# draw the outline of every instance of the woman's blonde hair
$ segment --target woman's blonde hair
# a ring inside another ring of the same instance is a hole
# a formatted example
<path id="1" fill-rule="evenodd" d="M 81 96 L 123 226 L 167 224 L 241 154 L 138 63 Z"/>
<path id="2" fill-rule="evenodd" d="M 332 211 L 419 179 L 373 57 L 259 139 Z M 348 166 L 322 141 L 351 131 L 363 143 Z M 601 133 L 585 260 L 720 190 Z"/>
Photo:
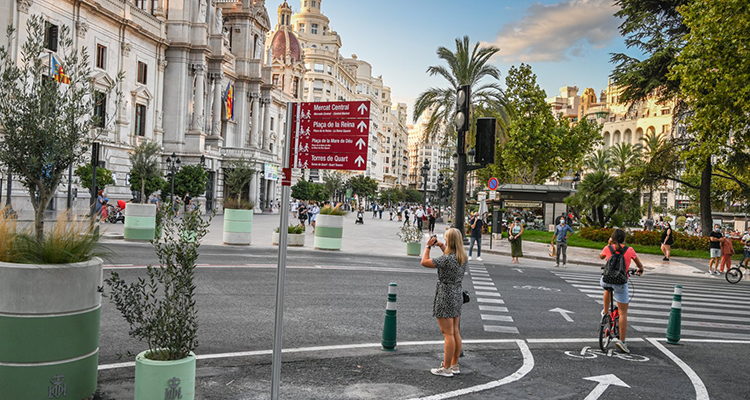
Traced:
<path id="1" fill-rule="evenodd" d="M 445 254 L 455 254 L 460 266 L 467 262 L 467 256 L 463 246 L 463 237 L 460 231 L 455 228 L 451 228 L 445 233 L 446 243 L 446 249 Z"/>

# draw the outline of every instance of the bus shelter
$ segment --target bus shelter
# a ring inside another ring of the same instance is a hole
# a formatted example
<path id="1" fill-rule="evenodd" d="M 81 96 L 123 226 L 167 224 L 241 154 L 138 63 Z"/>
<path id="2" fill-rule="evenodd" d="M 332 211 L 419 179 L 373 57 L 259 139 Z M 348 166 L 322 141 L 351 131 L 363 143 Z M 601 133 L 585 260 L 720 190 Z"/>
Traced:
<path id="1" fill-rule="evenodd" d="M 501 232 L 501 223 L 519 216 L 526 222 L 526 229 L 549 230 L 550 226 L 554 227 L 556 218 L 562 216 L 568 216 L 568 207 L 563 200 L 577 191 L 571 187 L 556 185 L 536 185 L 514 184 L 505 184 L 498 187 L 493 196 L 487 201 L 492 214 L 493 232 Z"/>

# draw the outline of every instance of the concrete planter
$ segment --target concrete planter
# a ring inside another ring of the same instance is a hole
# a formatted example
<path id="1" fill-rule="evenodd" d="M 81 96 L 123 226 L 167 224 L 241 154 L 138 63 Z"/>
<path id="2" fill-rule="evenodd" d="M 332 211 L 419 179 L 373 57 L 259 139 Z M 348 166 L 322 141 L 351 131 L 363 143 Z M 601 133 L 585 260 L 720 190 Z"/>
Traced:
<path id="1" fill-rule="evenodd" d="M 336 215 L 318 214 L 316 220 L 316 224 L 314 242 L 314 248 L 324 250 L 340 250 L 342 245 L 343 229 L 344 216 Z"/>
<path id="2" fill-rule="evenodd" d="M 305 242 L 305 234 L 287 234 L 287 243 L 288 247 L 300 247 L 304 246 Z M 274 232 L 272 236 L 272 245 L 279 245 L 279 239 L 280 235 L 278 232 Z"/>
<path id="3" fill-rule="evenodd" d="M 230 245 L 250 245 L 251 243 L 252 224 L 253 220 L 254 210 L 224 209 L 223 243 Z"/>
<path id="4" fill-rule="evenodd" d="M 99 350 L 101 295 L 98 290 L 102 283 L 102 259 L 95 258 L 89 261 L 70 264 L 50 264 L 46 265 L 20 264 L 0 262 L 0 345 L 0 397 L 4 399 L 42 399 L 62 397 L 73 399 L 83 399 L 92 396 L 97 388 L 97 370 Z"/>
<path id="5" fill-rule="evenodd" d="M 187 358 L 173 361 L 157 361 L 146 358 L 147 350 L 137 355 L 135 373 L 135 400 L 172 399 L 193 400 L 195 396 L 196 355 L 191 352 Z"/>
<path id="6" fill-rule="evenodd" d="M 128 203 L 125 209 L 125 218 L 124 239 L 131 241 L 149 241 L 155 238 L 156 218 L 157 207 L 153 204 L 142 204 Z"/>
<path id="7" fill-rule="evenodd" d="M 421 243 L 419 242 L 408 242 L 410 243 L 406 243 L 407 247 L 407 255 L 410 256 L 419 256 L 421 252 Z"/>

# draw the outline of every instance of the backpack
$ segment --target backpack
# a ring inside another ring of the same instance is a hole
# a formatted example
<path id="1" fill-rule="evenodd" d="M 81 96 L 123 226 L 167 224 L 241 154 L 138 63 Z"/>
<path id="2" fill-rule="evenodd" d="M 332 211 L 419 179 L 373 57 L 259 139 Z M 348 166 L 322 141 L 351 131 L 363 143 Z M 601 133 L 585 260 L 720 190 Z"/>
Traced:
<path id="1" fill-rule="evenodd" d="M 628 246 L 623 246 L 619 253 L 615 251 L 614 247 L 610 245 L 609 247 L 611 254 L 604 267 L 603 276 L 603 282 L 610 284 L 626 284 L 628 280 L 627 273 L 627 267 L 624 255 L 628 249 Z"/>

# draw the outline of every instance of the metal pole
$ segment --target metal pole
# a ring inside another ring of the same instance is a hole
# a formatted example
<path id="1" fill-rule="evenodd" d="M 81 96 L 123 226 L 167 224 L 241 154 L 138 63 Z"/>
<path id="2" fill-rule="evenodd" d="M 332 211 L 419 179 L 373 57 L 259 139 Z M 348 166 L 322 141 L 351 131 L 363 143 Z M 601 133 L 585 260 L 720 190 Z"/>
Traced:
<path id="1" fill-rule="evenodd" d="M 173 200 L 174 196 L 174 179 L 175 171 L 174 164 L 172 164 L 170 167 L 171 184 L 170 201 L 170 205 L 174 211 L 174 204 Z M 142 192 L 141 196 L 143 197 L 144 195 Z M 174 160 L 173 161 L 172 163 L 174 163 Z"/>
<path id="2" fill-rule="evenodd" d="M 457 166 L 456 164 L 456 186 L 454 187 L 455 199 L 455 210 L 454 214 L 453 227 L 457 229 L 462 233 L 465 244 L 467 243 L 466 233 L 464 227 L 465 212 L 466 192 L 466 164 L 467 156 L 459 147 Z M 463 133 L 459 133 L 459 137 L 463 135 Z M 459 144 L 463 141 L 459 140 Z"/>
<path id="3" fill-rule="evenodd" d="M 69 167 L 68 176 L 68 181 L 67 202 L 67 208 L 70 209 L 72 208 L 72 171 L 73 173 L 72 167 L 72 163 Z"/>
<path id="4" fill-rule="evenodd" d="M 91 209 L 90 211 L 92 218 L 95 216 L 96 211 L 95 203 L 97 200 L 98 194 L 96 180 L 96 172 L 99 160 L 99 143 L 93 141 L 92 146 L 91 163 L 92 171 L 91 192 L 91 196 L 90 203 Z"/>
<path id="5" fill-rule="evenodd" d="M 283 315 L 286 259 L 290 194 L 290 186 L 282 185 L 282 194 L 279 233 L 278 262 L 277 274 L 275 320 L 273 345 L 272 364 L 272 377 L 271 400 L 277 400 L 279 396 L 280 384 L 282 343 L 283 333 Z M 283 161 L 282 167 L 287 171 L 290 171 L 290 160 L 293 117 L 293 106 L 295 103 L 288 102 L 287 109 Z M 297 107 L 297 126 L 294 128 L 297 133 L 299 129 L 299 115 L 301 107 Z M 292 177 L 286 177 L 287 180 Z"/>
<path id="6" fill-rule="evenodd" d="M 6 202 L 6 206 L 10 207 L 11 205 L 12 182 L 12 175 L 9 169 L 8 171 L 8 175 L 6 193 L 7 193 Z"/>

